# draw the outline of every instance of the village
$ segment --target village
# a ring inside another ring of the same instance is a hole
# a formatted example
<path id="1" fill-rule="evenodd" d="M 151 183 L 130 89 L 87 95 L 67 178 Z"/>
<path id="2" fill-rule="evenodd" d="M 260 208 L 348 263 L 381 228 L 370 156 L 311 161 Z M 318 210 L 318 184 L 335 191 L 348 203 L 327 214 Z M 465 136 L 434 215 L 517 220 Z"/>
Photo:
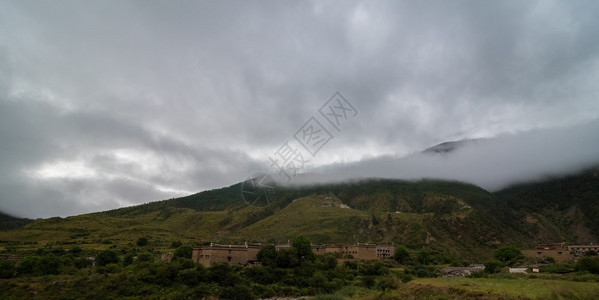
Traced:
<path id="1" fill-rule="evenodd" d="M 265 245 L 260 243 L 245 243 L 242 245 L 237 245 L 229 244 L 227 245 L 212 243 L 209 245 L 198 246 L 193 248 L 192 257 L 193 261 L 207 267 L 213 266 L 217 264 L 227 263 L 235 265 L 255 265 L 260 263 L 256 260 L 259 252 Z M 370 261 L 377 260 L 392 259 L 396 246 L 392 244 L 384 244 L 358 243 L 356 244 L 340 244 L 318 245 L 312 245 L 312 250 L 315 255 L 331 254 L 335 255 L 340 261 L 347 260 L 366 260 Z M 288 243 L 275 245 L 276 250 L 291 248 L 291 244 L 288 240 Z M 164 253 L 161 260 L 170 261 L 172 253 Z"/>
<path id="2" fill-rule="evenodd" d="M 193 261 L 206 267 L 224 263 L 247 266 L 260 264 L 256 257 L 265 244 L 259 243 L 246 243 L 240 245 L 211 243 L 207 245 L 198 246 L 193 248 L 192 257 Z M 317 255 L 332 254 L 336 256 L 339 261 L 356 260 L 374 261 L 392 259 L 397 245 L 391 244 L 356 243 L 358 244 L 312 244 L 312 251 Z M 599 251 L 599 245 L 567 245 L 563 243 L 539 244 L 533 249 L 520 250 L 523 257 L 535 259 L 535 262 L 542 262 L 549 258 L 557 262 L 568 262 L 586 254 Z M 458 267 L 448 268 L 448 273 L 465 274 L 485 268 L 483 264 L 475 264 L 462 268 Z M 285 244 L 278 244 L 274 246 L 277 251 L 291 247 L 289 241 Z M 523 273 L 528 268 L 510 268 L 510 273 Z M 170 261 L 172 254 L 166 253 L 162 255 L 163 260 Z M 538 272 L 538 268 L 532 267 L 533 272 Z"/>

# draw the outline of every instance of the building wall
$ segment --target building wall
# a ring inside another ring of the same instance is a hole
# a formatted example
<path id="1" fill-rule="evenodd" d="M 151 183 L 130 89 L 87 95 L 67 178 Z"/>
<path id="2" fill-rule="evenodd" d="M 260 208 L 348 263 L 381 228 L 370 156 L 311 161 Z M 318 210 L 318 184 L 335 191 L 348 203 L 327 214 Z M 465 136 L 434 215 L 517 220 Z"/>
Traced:
<path id="1" fill-rule="evenodd" d="M 192 255 L 192 260 L 205 266 L 213 266 L 214 264 L 227 263 L 234 265 L 241 264 L 246 264 L 250 261 L 256 260 L 257 255 L 261 248 L 261 245 L 212 245 L 206 246 L 194 247 Z M 377 246 L 373 244 L 341 245 L 313 245 L 312 250 L 316 255 L 331 254 L 337 254 L 344 258 L 351 254 L 352 259 L 369 260 L 377 260 L 392 257 L 395 247 L 392 245 L 383 245 Z M 285 249 L 291 247 L 288 245 L 276 245 L 276 250 Z"/>
<path id="2" fill-rule="evenodd" d="M 328 248 L 324 245 L 313 245 L 312 248 L 314 254 L 317 255 L 323 255 L 327 253 L 326 249 Z"/>
<path id="3" fill-rule="evenodd" d="M 369 245 L 365 245 L 357 244 L 359 245 L 353 247 L 357 248 L 358 254 L 358 255 L 353 257 L 358 259 L 369 260 L 376 260 L 380 258 L 377 256 L 376 245 L 371 244 Z"/>
<path id="4" fill-rule="evenodd" d="M 565 262 L 570 260 L 573 258 L 569 251 L 560 249 L 556 250 L 535 249 L 531 250 L 521 250 L 522 255 L 526 257 L 533 258 L 541 259 L 545 257 L 551 257 L 557 262 Z"/>
<path id="5" fill-rule="evenodd" d="M 227 246 L 220 245 L 216 246 L 203 246 L 194 248 L 192 255 L 192 260 L 203 265 L 208 267 L 220 263 L 228 263 L 233 265 L 246 264 L 251 260 L 256 260 L 257 253 L 260 251 L 261 247 L 257 246 Z"/>
<path id="6" fill-rule="evenodd" d="M 338 253 L 339 250 L 342 256 L 342 257 L 346 257 L 350 256 L 355 259 L 366 260 L 376 260 L 380 258 L 377 256 L 376 245 L 372 244 L 358 244 L 356 245 L 336 245 L 331 247 L 331 251 Z"/>
<path id="7" fill-rule="evenodd" d="M 336 244 L 338 245 L 326 245 L 325 252 L 326 253 L 330 253 L 342 255 L 343 253 L 343 245 Z"/>
<path id="8" fill-rule="evenodd" d="M 382 259 L 387 259 L 392 258 L 395 252 L 395 248 L 397 248 L 393 245 L 377 245 L 376 248 L 377 256 Z"/>
<path id="9" fill-rule="evenodd" d="M 569 245 L 571 246 L 567 246 L 568 251 L 572 252 L 583 253 L 587 252 L 593 250 L 591 251 L 599 252 L 599 245 Z"/>

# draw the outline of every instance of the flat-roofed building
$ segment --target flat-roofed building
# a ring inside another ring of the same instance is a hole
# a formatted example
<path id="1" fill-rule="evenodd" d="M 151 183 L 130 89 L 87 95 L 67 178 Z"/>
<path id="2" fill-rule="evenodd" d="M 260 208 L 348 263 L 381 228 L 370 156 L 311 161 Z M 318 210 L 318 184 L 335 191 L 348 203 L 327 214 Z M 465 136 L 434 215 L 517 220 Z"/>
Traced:
<path id="1" fill-rule="evenodd" d="M 599 245 L 589 244 L 591 245 L 570 245 L 566 247 L 568 251 L 576 255 L 582 255 L 590 251 L 599 252 Z"/>
<path id="2" fill-rule="evenodd" d="M 395 250 L 396 247 L 392 244 L 383 244 L 381 245 L 377 245 L 376 248 L 376 252 L 377 256 L 381 259 L 389 259 L 393 257 Z"/>
<path id="3" fill-rule="evenodd" d="M 202 246 L 193 248 L 192 259 L 193 261 L 207 267 L 222 263 L 227 263 L 235 265 L 245 265 L 250 264 L 255 261 L 258 253 L 263 246 L 259 244 L 247 244 L 241 245 L 224 245 L 212 244 L 208 246 Z"/>
<path id="4" fill-rule="evenodd" d="M 522 255 L 526 257 L 533 258 L 541 260 L 545 258 L 545 257 L 549 257 L 553 258 L 557 262 L 563 262 L 570 261 L 573 257 L 570 252 L 564 249 L 533 249 L 529 250 L 521 250 Z"/>

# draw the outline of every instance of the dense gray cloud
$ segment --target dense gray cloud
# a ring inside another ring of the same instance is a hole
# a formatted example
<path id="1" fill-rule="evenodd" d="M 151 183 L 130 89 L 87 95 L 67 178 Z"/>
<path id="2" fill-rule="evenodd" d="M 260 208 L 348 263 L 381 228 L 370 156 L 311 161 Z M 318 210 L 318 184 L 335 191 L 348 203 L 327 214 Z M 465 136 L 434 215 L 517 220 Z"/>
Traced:
<path id="1" fill-rule="evenodd" d="M 450 151 L 437 153 L 427 151 L 400 158 L 392 156 L 381 156 L 352 163 L 328 165 L 318 168 L 312 173 L 294 177 L 290 183 L 295 185 L 338 182 L 368 178 L 395 178 L 413 180 L 426 178 L 456 180 L 472 183 L 490 191 L 496 191 L 514 184 L 539 180 L 576 173 L 587 168 L 599 166 L 599 119 L 574 126 L 556 129 L 535 130 L 518 134 L 501 135 L 492 139 L 468 140 L 463 141 Z M 285 185 L 286 179 L 283 175 L 276 179 Z"/>
<path id="2" fill-rule="evenodd" d="M 377 162 L 405 156 L 440 142 L 470 138 L 499 137 L 523 146 L 516 137 L 551 132 L 543 144 L 561 136 L 558 132 L 598 119 L 599 21 L 594 16 L 599 4 L 591 1 L 503 1 L 499 2 L 445 1 L 217 1 L 103 1 L 99 2 L 51 1 L 2 1 L 0 5 L 0 211 L 31 217 L 63 216 L 168 198 L 231 184 L 258 170 L 268 169 L 268 157 L 295 133 L 335 91 L 340 91 L 359 111 L 310 162 L 305 171 L 320 171 L 321 166 L 333 164 L 328 170 L 357 166 L 355 175 L 402 176 L 436 176 L 466 180 L 473 177 L 430 171 L 437 165 L 413 165 L 414 173 L 376 172 Z M 527 180 L 548 171 L 541 159 L 542 167 L 521 162 L 516 180 Z M 577 153 L 591 146 L 579 137 L 558 150 Z M 437 169 L 475 170 L 465 159 Z M 552 167 L 570 171 L 582 162 L 566 159 Z M 506 176 L 477 183 L 493 188 L 506 183 Z M 482 156 L 476 163 L 486 165 Z"/>

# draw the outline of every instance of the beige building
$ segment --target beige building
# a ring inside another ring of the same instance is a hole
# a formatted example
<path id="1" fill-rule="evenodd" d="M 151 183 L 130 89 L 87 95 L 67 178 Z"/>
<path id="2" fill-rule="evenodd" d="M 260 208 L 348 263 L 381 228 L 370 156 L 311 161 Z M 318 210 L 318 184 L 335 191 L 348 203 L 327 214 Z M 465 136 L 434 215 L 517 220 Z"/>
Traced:
<path id="1" fill-rule="evenodd" d="M 339 244 L 329 245 L 325 245 L 324 253 L 331 253 L 338 254 L 342 258 L 349 258 L 365 260 L 374 260 L 391 258 L 393 255 L 395 250 L 395 246 L 391 244 L 386 245 L 365 244 L 359 243 L 355 245 L 343 245 Z"/>
<path id="2" fill-rule="evenodd" d="M 227 263 L 235 265 L 246 265 L 254 262 L 258 253 L 263 246 L 259 244 L 251 244 L 253 245 L 247 244 L 241 245 L 223 245 L 213 244 L 206 246 L 194 247 L 192 254 L 192 260 L 203 265 L 208 267 L 220 263 Z"/>
<path id="3" fill-rule="evenodd" d="M 599 245 L 595 245 L 592 244 L 588 245 L 571 245 L 566 247 L 568 251 L 574 254 L 579 255 L 583 255 L 587 252 L 590 251 L 599 252 Z"/>
<path id="4" fill-rule="evenodd" d="M 540 260 L 546 257 L 551 257 L 557 262 L 564 262 L 572 260 L 573 258 L 569 251 L 561 249 L 534 249 L 530 250 L 521 250 L 522 255 L 526 257 L 538 259 Z"/>
<path id="5" fill-rule="evenodd" d="M 393 258 L 395 251 L 396 247 L 392 244 L 384 244 L 382 245 L 377 245 L 376 248 L 376 252 L 378 257 L 382 259 L 389 259 Z"/>
<path id="6" fill-rule="evenodd" d="M 257 255 L 263 245 L 259 244 L 246 244 L 242 245 L 227 245 L 211 244 L 206 246 L 194 247 L 192 255 L 192 260 L 205 266 L 212 266 L 215 264 L 223 263 L 247 265 L 255 263 Z M 336 254 L 342 258 L 350 258 L 362 260 L 377 260 L 391 258 L 395 250 L 395 245 L 385 245 L 365 244 L 359 243 L 355 245 L 344 245 L 340 244 L 332 245 L 313 245 L 312 249 L 315 255 Z M 291 247 L 290 243 L 275 245 L 276 252 L 282 249 L 287 249 Z"/>
<path id="7" fill-rule="evenodd" d="M 574 246 L 566 246 L 565 243 L 556 243 L 552 244 L 541 244 L 537 245 L 536 249 L 523 250 L 521 251 L 522 255 L 526 257 L 538 259 L 542 259 L 546 257 L 551 257 L 557 262 L 564 262 L 572 260 L 575 257 L 571 254 L 574 252 L 570 248 Z"/>

